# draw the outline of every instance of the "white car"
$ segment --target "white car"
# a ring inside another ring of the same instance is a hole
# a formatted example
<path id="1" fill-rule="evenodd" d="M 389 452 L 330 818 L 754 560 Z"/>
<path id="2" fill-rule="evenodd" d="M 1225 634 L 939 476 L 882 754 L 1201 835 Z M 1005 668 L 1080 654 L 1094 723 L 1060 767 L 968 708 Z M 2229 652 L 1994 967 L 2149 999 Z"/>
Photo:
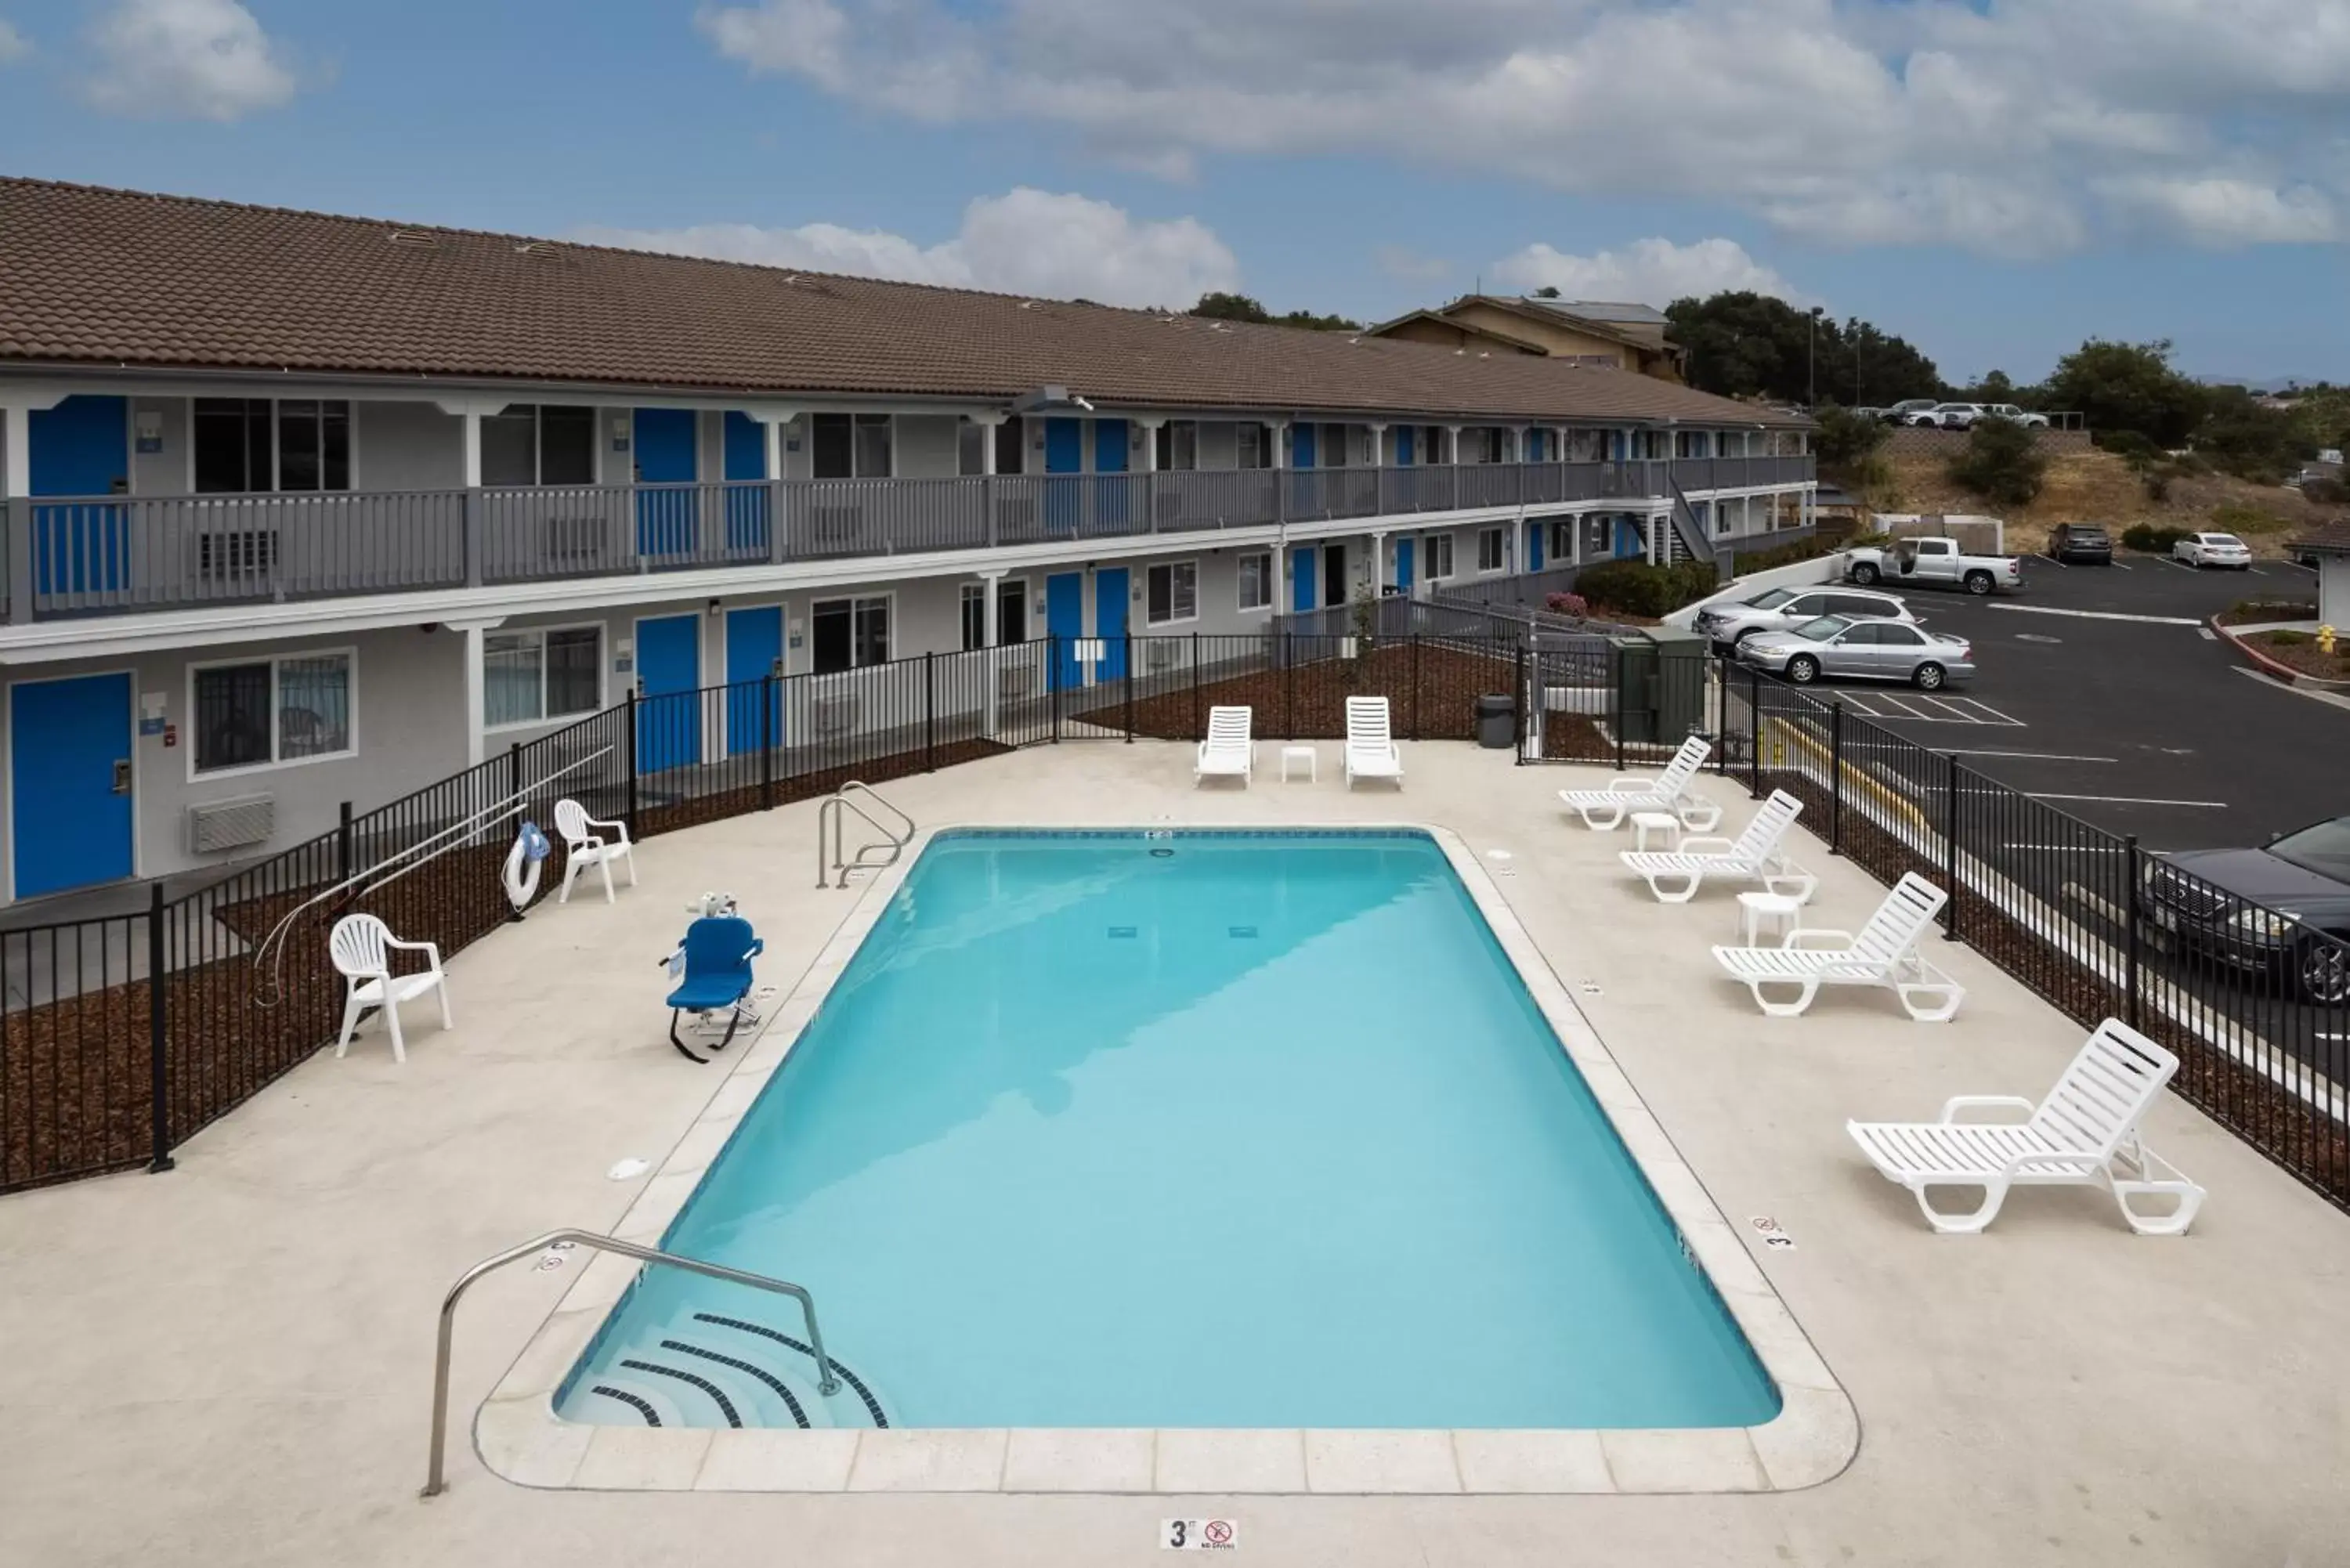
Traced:
<path id="1" fill-rule="evenodd" d="M 2222 533 L 2191 533 L 2174 544 L 2172 558 L 2196 567 L 2209 566 L 2249 571 L 2251 562 L 2251 553 L 2242 541 L 2234 535 Z"/>
<path id="2" fill-rule="evenodd" d="M 1985 406 L 1972 403 L 1943 402 L 1904 417 L 1904 422 L 1912 426 L 1958 430 L 1969 429 L 1987 413 Z"/>
<path id="3" fill-rule="evenodd" d="M 2050 420 L 2043 414 L 2030 411 L 2012 404 L 1983 405 L 1987 416 L 2007 421 L 2027 428 L 2045 429 L 2050 427 Z"/>

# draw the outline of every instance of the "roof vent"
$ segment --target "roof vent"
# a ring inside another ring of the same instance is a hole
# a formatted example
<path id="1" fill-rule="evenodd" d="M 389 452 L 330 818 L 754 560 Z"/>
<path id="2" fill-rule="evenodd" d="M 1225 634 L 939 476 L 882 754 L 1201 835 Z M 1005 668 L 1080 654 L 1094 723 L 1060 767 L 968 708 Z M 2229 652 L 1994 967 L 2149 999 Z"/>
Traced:
<path id="1" fill-rule="evenodd" d="M 428 232 L 395 228 L 388 236 L 391 244 L 428 248 L 437 246 L 437 236 Z"/>
<path id="2" fill-rule="evenodd" d="M 552 256 L 559 254 L 559 247 L 551 242 L 541 240 L 531 240 L 519 243 L 515 245 L 515 254 L 533 256 Z"/>

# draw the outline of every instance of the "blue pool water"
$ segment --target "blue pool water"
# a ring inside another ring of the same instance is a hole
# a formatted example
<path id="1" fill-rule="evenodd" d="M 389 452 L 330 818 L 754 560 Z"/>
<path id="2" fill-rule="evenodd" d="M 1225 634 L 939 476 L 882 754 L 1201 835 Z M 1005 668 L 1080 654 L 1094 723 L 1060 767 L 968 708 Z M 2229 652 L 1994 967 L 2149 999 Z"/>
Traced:
<path id="1" fill-rule="evenodd" d="M 1779 1398 L 1433 840 L 1417 832 L 1190 833 L 954 833 L 936 837 L 667 1236 L 669 1250 L 802 1282 L 813 1291 L 832 1357 L 850 1369 L 892 1427 L 1737 1427 L 1771 1419 Z M 813 1425 L 870 1423 L 858 1389 L 818 1399 L 809 1360 L 745 1324 L 803 1334 L 788 1301 L 656 1269 L 624 1301 L 560 1394 L 562 1413 L 577 1420 L 723 1426 L 792 1424 L 783 1386 Z"/>

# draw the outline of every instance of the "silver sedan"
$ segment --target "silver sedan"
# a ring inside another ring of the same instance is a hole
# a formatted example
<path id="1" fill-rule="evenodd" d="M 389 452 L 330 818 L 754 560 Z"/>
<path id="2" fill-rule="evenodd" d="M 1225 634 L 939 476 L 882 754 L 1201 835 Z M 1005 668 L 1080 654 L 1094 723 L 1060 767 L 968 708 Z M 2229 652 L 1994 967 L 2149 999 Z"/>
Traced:
<path id="1" fill-rule="evenodd" d="M 1902 681 L 1929 691 L 1973 679 L 1970 645 L 1963 639 L 1928 632 L 1916 625 L 1879 620 L 1856 621 L 1828 615 L 1789 631 L 1763 633 L 1750 638 L 1738 648 L 1738 658 L 1798 685 L 1808 685 L 1825 676 Z"/>

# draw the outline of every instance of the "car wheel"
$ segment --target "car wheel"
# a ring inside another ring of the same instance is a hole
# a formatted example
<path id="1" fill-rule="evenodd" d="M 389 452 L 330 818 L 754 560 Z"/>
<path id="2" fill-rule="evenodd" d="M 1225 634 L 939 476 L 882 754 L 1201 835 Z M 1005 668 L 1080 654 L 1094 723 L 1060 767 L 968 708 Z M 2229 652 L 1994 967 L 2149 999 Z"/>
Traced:
<path id="1" fill-rule="evenodd" d="M 1852 568 L 1851 578 L 1856 585 L 1872 585 L 1879 581 L 1880 574 L 1878 568 L 1872 564 L 1863 563 Z"/>
<path id="2" fill-rule="evenodd" d="M 1942 667 L 1936 663 L 1929 662 L 1919 665 L 1913 673 L 1913 682 L 1918 690 L 1929 691 L 1939 691 L 1946 684 L 1947 675 Z"/>
<path id="3" fill-rule="evenodd" d="M 2312 1002 L 2331 1005 L 2350 1000 L 2350 950 L 2338 942 L 2316 937 L 2304 942 L 2295 955 L 2295 968 L 2303 994 Z"/>
<path id="4" fill-rule="evenodd" d="M 1786 677 L 1791 683 L 1798 685 L 1807 685 L 1815 681 L 1819 674 L 1818 661 L 1810 656 L 1799 655 L 1789 660 L 1785 670 Z"/>
<path id="5" fill-rule="evenodd" d="M 1964 589 L 1970 595 L 1980 597 L 1991 594 L 1995 585 L 1992 576 L 1989 572 L 1978 570 L 1967 573 L 1963 580 Z"/>

